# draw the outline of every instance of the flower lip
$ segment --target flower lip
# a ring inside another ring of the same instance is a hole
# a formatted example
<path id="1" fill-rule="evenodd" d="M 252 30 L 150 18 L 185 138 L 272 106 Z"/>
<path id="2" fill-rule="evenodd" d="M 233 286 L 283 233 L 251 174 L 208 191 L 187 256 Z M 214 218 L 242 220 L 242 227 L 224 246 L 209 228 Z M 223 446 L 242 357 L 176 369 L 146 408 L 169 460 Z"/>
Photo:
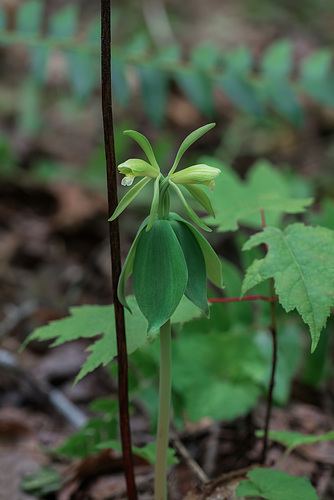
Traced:
<path id="1" fill-rule="evenodd" d="M 128 159 L 123 163 L 118 166 L 119 173 L 126 175 L 125 176 L 120 183 L 125 186 L 129 186 L 132 184 L 135 177 L 145 177 L 156 178 L 160 174 L 160 170 L 143 160 L 139 159 Z"/>
<path id="2" fill-rule="evenodd" d="M 214 183 L 213 178 L 217 176 L 221 173 L 220 169 L 203 164 L 197 164 L 174 173 L 170 175 L 170 180 L 177 184 L 201 184 L 206 185 L 210 187 L 210 189 L 214 187 Z"/>

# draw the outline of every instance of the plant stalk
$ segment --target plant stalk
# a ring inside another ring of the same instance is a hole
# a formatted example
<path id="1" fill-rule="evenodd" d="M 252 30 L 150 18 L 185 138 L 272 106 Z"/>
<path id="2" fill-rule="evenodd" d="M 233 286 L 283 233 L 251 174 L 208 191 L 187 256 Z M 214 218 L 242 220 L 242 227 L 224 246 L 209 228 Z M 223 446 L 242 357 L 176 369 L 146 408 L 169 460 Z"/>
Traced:
<path id="1" fill-rule="evenodd" d="M 137 500 L 137 495 L 134 477 L 131 443 L 128 391 L 128 366 L 125 327 L 124 310 L 117 297 L 117 286 L 121 270 L 121 257 L 118 218 L 109 223 L 109 234 L 111 254 L 112 283 L 117 341 L 118 359 L 118 389 L 119 403 L 120 425 L 125 475 L 129 500 Z M 110 0 L 101 0 L 101 69 L 102 91 L 102 108 L 107 175 L 108 207 L 109 217 L 112 215 L 118 204 L 117 189 L 117 173 L 114 140 L 112 105 L 111 72 L 111 23 Z"/>
<path id="2" fill-rule="evenodd" d="M 270 280 L 270 302 L 271 320 L 270 329 L 272 337 L 273 346 L 272 361 L 271 374 L 268 391 L 267 402 L 266 415 L 265 419 L 264 432 L 262 452 L 260 462 L 262 465 L 266 462 L 268 446 L 268 437 L 270 422 L 272 408 L 273 402 L 273 394 L 275 383 L 275 377 L 277 362 L 277 337 L 276 314 L 276 309 L 275 304 L 277 297 L 275 293 L 274 284 L 274 280 L 272 277 Z M 263 230 L 266 226 L 265 215 L 263 210 L 261 210 L 261 218 Z M 266 244 L 266 250 L 268 253 L 268 247 Z"/>
<path id="3" fill-rule="evenodd" d="M 171 323 L 169 319 L 160 329 L 160 369 L 159 392 L 159 409 L 157 435 L 156 461 L 155 476 L 155 500 L 167 500 L 167 456 L 169 436 L 170 413 L 171 407 Z"/>

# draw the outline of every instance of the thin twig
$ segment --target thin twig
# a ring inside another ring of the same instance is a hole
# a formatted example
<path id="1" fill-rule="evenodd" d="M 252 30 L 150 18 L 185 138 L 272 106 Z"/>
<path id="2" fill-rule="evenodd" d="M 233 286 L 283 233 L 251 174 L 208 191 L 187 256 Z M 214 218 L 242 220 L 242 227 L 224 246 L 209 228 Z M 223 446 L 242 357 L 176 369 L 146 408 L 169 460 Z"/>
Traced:
<path id="1" fill-rule="evenodd" d="M 270 280 L 270 296 L 272 300 L 270 302 L 271 320 L 270 329 L 272 336 L 273 347 L 272 362 L 272 367 L 271 374 L 268 391 L 266 413 L 264 430 L 263 445 L 260 463 L 263 464 L 265 463 L 267 457 L 268 443 L 268 437 L 270 422 L 273 400 L 273 394 L 275 383 L 275 377 L 277 362 L 277 334 L 276 319 L 275 296 L 274 281 L 272 277 Z M 266 226 L 265 215 L 263 210 L 261 210 L 261 216 L 263 230 Z M 268 248 L 266 245 L 266 249 L 268 252 Z"/>
<path id="2" fill-rule="evenodd" d="M 175 431 L 172 437 L 172 441 L 173 445 L 184 461 L 188 467 L 202 483 L 206 483 L 209 479 L 204 471 L 199 465 L 191 456 L 186 448 L 180 440 Z"/>
<path id="3" fill-rule="evenodd" d="M 109 223 L 109 233 L 111 254 L 112 281 L 117 341 L 118 359 L 118 387 L 120 422 L 121 435 L 125 475 L 129 500 L 137 500 L 137 493 L 134 477 L 133 460 L 131 446 L 128 388 L 128 366 L 126 342 L 124 310 L 117 297 L 117 286 L 121 269 L 121 257 L 118 218 Z M 111 23 L 110 0 L 101 0 L 101 66 L 102 88 L 102 107 L 107 177 L 108 200 L 109 218 L 118 204 L 117 191 L 117 175 L 114 141 L 112 106 L 111 71 Z"/>

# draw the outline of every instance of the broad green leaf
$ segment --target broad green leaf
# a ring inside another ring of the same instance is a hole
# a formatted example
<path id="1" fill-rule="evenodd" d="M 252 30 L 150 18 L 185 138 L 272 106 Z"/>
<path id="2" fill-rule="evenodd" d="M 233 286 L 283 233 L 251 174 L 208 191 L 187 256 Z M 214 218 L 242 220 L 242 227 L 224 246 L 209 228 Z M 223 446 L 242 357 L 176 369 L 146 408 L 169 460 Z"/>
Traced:
<path id="1" fill-rule="evenodd" d="M 260 228 L 261 224 L 260 209 L 265 211 L 267 225 L 278 225 L 281 213 L 299 213 L 305 211 L 305 207 L 309 206 L 312 202 L 312 198 L 293 198 L 291 194 L 292 188 L 282 175 L 267 160 L 259 160 L 252 167 L 248 173 L 246 181 L 242 181 L 229 167 L 214 159 L 202 158 L 209 165 L 221 168 L 221 173 L 215 180 L 214 195 L 212 199 L 212 205 L 217 218 L 205 218 L 205 221 L 213 225 L 218 225 L 218 230 L 223 232 L 238 229 L 238 223 L 253 227 Z"/>
<path id="2" fill-rule="evenodd" d="M 187 298 L 203 311 L 206 316 L 209 317 L 209 309 L 207 299 L 207 282 L 205 260 L 201 248 L 191 230 L 182 222 L 170 220 L 170 224 L 181 246 L 188 270 L 188 279 L 185 294 Z"/>
<path id="3" fill-rule="evenodd" d="M 222 270 L 220 261 L 213 249 L 206 239 L 202 235 L 193 225 L 186 221 L 178 215 L 174 213 L 169 213 L 169 220 L 175 220 L 180 221 L 188 226 L 188 228 L 192 231 L 198 242 L 202 250 L 204 256 L 206 267 L 206 272 L 209 279 L 218 287 L 222 288 L 223 284 L 222 277 Z"/>
<path id="4" fill-rule="evenodd" d="M 151 146 L 148 140 L 145 136 L 140 133 L 133 130 L 125 130 L 123 133 L 128 136 L 135 140 L 143 150 L 148 158 L 151 165 L 159 170 L 160 170 Z"/>
<path id="5" fill-rule="evenodd" d="M 163 123 L 167 100 L 168 82 L 166 74 L 158 68 L 153 63 L 144 65 L 142 64 L 137 67 L 142 89 L 143 101 L 146 111 L 149 116 L 155 123 L 160 125 Z"/>
<path id="6" fill-rule="evenodd" d="M 319 500 L 314 488 L 306 477 L 299 478 L 280 471 L 262 468 L 258 468 L 246 473 L 249 479 L 240 483 L 236 491 L 237 498 L 250 497 L 256 495 L 268 500 Z"/>
<path id="7" fill-rule="evenodd" d="M 262 71 L 267 74 L 270 79 L 274 80 L 279 79 L 279 80 L 288 78 L 292 71 L 293 67 L 293 48 L 291 42 L 288 40 L 280 40 L 273 43 L 269 47 L 265 52 L 262 59 Z"/>
<path id="8" fill-rule="evenodd" d="M 180 301 L 187 285 L 188 277 L 186 262 L 180 245 L 170 225 L 169 221 L 161 219 L 155 221 L 150 231 L 141 233 L 136 249 L 133 266 L 133 286 L 136 298 L 140 309 L 148 321 L 148 334 L 162 326 L 172 315 Z"/>
<path id="9" fill-rule="evenodd" d="M 303 110 L 291 85 L 284 79 L 269 78 L 265 83 L 264 88 L 267 95 L 268 103 L 275 110 L 290 121 L 296 126 L 302 126 L 304 115 Z"/>
<path id="10" fill-rule="evenodd" d="M 130 309 L 126 299 L 126 285 L 128 279 L 132 273 L 135 254 L 140 235 L 148 222 L 148 218 L 146 218 L 141 225 L 132 244 L 123 266 L 120 277 L 118 282 L 118 286 L 117 290 L 118 298 L 122 305 L 128 309 L 130 313 L 132 309 Z"/>
<path id="11" fill-rule="evenodd" d="M 175 73 L 175 78 L 182 91 L 189 100 L 207 117 L 213 117 L 215 108 L 213 97 L 212 84 L 208 75 L 204 72 L 192 68 L 190 69 L 184 69 Z"/>
<path id="12" fill-rule="evenodd" d="M 193 50 L 191 54 L 191 61 L 198 69 L 208 71 L 214 70 L 221 59 L 221 52 L 216 45 L 210 45 L 206 43 L 202 43 L 204 44 L 197 45 Z"/>
<path id="13" fill-rule="evenodd" d="M 306 435 L 298 432 L 290 431 L 282 431 L 270 430 L 268 435 L 270 439 L 279 443 L 283 445 L 291 451 L 298 446 L 306 444 L 311 444 L 320 442 L 325 441 L 334 440 L 334 430 L 317 436 L 311 435 Z M 262 430 L 260 430 L 255 433 L 259 437 L 263 437 L 264 434 Z"/>
<path id="14" fill-rule="evenodd" d="M 221 86 L 224 92 L 233 103 L 244 112 L 260 117 L 264 116 L 265 110 L 260 93 L 257 91 L 257 87 L 240 74 L 231 71 L 223 74 L 217 81 L 218 85 Z"/>
<path id="15" fill-rule="evenodd" d="M 256 403 L 261 393 L 261 387 L 260 382 L 265 374 L 265 365 L 264 360 L 258 348 L 248 333 L 229 332 L 195 333 L 191 330 L 192 323 L 188 323 L 187 327 L 173 344 L 173 388 L 184 400 L 184 404 L 189 417 L 193 422 L 205 417 L 216 419 L 231 420 L 248 412 Z"/>
<path id="16" fill-rule="evenodd" d="M 76 33 L 79 14 L 78 7 L 74 5 L 71 5 L 61 9 L 51 16 L 50 23 L 50 34 L 59 40 L 63 40 L 74 37 Z"/>
<path id="17" fill-rule="evenodd" d="M 183 195 L 183 194 L 180 189 L 175 183 L 170 180 L 169 179 L 169 183 L 171 187 L 175 190 L 179 198 L 184 209 L 188 215 L 193 221 L 196 224 L 202 229 L 206 231 L 211 232 L 212 230 L 207 226 L 203 222 L 197 215 L 187 202 Z"/>
<path id="18" fill-rule="evenodd" d="M 328 49 L 324 49 L 316 52 L 303 60 L 301 65 L 300 80 L 301 80 L 300 85 L 303 90 L 313 98 L 326 105 L 334 106 L 333 84 L 334 80 L 332 69 L 332 51 Z"/>
<path id="19" fill-rule="evenodd" d="M 112 361 L 117 355 L 116 333 L 115 329 L 114 306 L 84 305 L 70 309 L 70 316 L 51 322 L 47 325 L 38 328 L 28 336 L 24 343 L 23 347 L 33 340 L 43 341 L 48 340 L 54 340 L 51 347 L 82 338 L 93 338 L 100 334 L 104 334 L 102 338 L 96 341 L 87 350 L 91 352 L 76 379 L 77 381 L 101 365 L 105 365 Z M 147 336 L 147 322 L 140 311 L 134 296 L 129 296 L 128 302 L 133 314 L 125 310 L 126 333 L 128 355 L 142 346 L 151 338 Z M 200 310 L 183 297 L 172 318 L 173 323 L 184 323 L 200 316 Z"/>
<path id="20" fill-rule="evenodd" d="M 189 191 L 189 192 L 202 206 L 202 207 L 214 217 L 215 217 L 215 214 L 210 200 L 202 188 L 194 184 L 187 184 L 183 186 Z"/>
<path id="21" fill-rule="evenodd" d="M 161 174 L 159 174 L 154 183 L 154 191 L 149 218 L 148 221 L 146 228 L 146 232 L 150 230 L 153 224 L 157 214 L 158 210 L 159 202 L 160 182 Z"/>
<path id="22" fill-rule="evenodd" d="M 95 55 L 78 50 L 67 50 L 66 55 L 68 62 L 69 73 L 75 93 L 77 94 L 79 98 L 85 98 L 91 94 L 96 85 L 98 77 L 98 65 L 96 65 L 96 59 Z"/>
<path id="23" fill-rule="evenodd" d="M 179 148 L 175 159 L 172 167 L 169 173 L 169 175 L 173 173 L 177 167 L 183 155 L 190 146 L 207 132 L 215 126 L 215 123 L 211 123 L 209 124 L 201 127 L 197 129 L 187 136 L 182 143 Z"/>
<path id="24" fill-rule="evenodd" d="M 226 53 L 225 58 L 226 65 L 229 72 L 234 73 L 243 74 L 247 73 L 252 70 L 253 60 L 253 56 L 250 50 L 246 47 L 239 47 Z"/>
<path id="25" fill-rule="evenodd" d="M 115 211 L 112 216 L 107 220 L 111 221 L 117 218 L 131 202 L 139 193 L 139 192 L 153 179 L 149 177 L 145 177 L 142 179 L 125 194 L 119 203 Z"/>
<path id="26" fill-rule="evenodd" d="M 310 213 L 308 218 L 311 223 L 315 225 L 320 225 L 328 228 L 334 230 L 334 199 L 330 197 L 326 197 L 321 200 L 320 206 L 320 212 L 314 212 Z"/>
<path id="27" fill-rule="evenodd" d="M 252 236 L 242 249 L 246 250 L 265 242 L 269 248 L 267 255 L 262 260 L 255 260 L 247 271 L 242 288 L 242 294 L 254 286 L 271 277 L 275 279 L 275 289 L 279 297 L 279 301 L 287 312 L 296 309 L 305 323 L 309 326 L 312 339 L 312 353 L 315 349 L 319 339 L 321 330 L 325 325 L 330 312 L 330 307 L 334 305 L 334 255 L 333 251 L 334 245 L 334 231 L 320 227 L 312 227 L 297 223 L 287 227 L 284 232 L 269 226 L 263 231 Z"/>
<path id="28" fill-rule="evenodd" d="M 130 99 L 130 89 L 128 81 L 125 74 L 125 69 L 123 61 L 121 57 L 112 54 L 112 87 L 115 97 L 115 98 L 120 105 L 125 105 Z"/>
<path id="29" fill-rule="evenodd" d="M 24 33 L 26 35 L 33 35 L 37 33 L 41 30 L 42 26 L 42 13 L 43 3 L 38 0 L 34 0 L 23 3 L 18 9 L 17 29 L 20 33 Z"/>

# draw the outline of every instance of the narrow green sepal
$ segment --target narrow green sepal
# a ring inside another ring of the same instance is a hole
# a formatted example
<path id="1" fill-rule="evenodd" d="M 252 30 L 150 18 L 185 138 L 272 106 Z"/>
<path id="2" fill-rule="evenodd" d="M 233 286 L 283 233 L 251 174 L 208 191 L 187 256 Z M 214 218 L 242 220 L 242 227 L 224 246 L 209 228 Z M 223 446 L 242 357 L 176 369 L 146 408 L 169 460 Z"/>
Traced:
<path id="1" fill-rule="evenodd" d="M 136 141 L 143 150 L 148 158 L 151 165 L 156 168 L 160 171 L 159 166 L 156 159 L 150 143 L 146 137 L 140 133 L 136 131 L 132 130 L 126 130 L 122 133 L 130 137 Z"/>
<path id="2" fill-rule="evenodd" d="M 150 230 L 153 224 L 157 214 L 159 205 L 160 182 L 161 175 L 160 173 L 159 176 L 155 179 L 154 186 L 154 191 L 153 198 L 151 206 L 150 213 L 147 226 L 146 231 Z"/>
<path id="3" fill-rule="evenodd" d="M 191 224 L 175 213 L 171 212 L 169 215 L 169 220 L 174 220 L 179 221 L 187 225 L 187 227 L 191 230 L 202 250 L 205 261 L 206 267 L 206 272 L 209 279 L 217 286 L 221 288 L 223 287 L 222 270 L 221 263 L 218 257 L 212 247 L 199 231 Z"/>
<path id="4" fill-rule="evenodd" d="M 196 225 L 197 225 L 202 229 L 208 232 L 212 231 L 209 227 L 204 224 L 203 222 L 189 205 L 183 195 L 183 194 L 177 185 L 175 184 L 170 180 L 169 182 L 171 187 L 175 190 L 180 200 L 183 207 L 189 216 L 193 221 Z"/>
<path id="5" fill-rule="evenodd" d="M 185 152 L 191 145 L 208 131 L 215 126 L 215 122 L 210 124 L 206 125 L 199 128 L 194 131 L 186 137 L 180 146 L 176 156 L 175 160 L 171 169 L 169 173 L 169 175 L 173 173 L 177 167 L 179 163 L 181 158 Z"/>
<path id="6" fill-rule="evenodd" d="M 107 220 L 112 221 L 118 217 L 131 202 L 148 183 L 153 179 L 149 177 L 145 177 L 141 180 L 126 193 L 119 203 L 113 214 L 113 215 Z"/>
<path id="7" fill-rule="evenodd" d="M 137 245 L 141 234 L 145 228 L 148 222 L 148 216 L 143 222 L 140 227 L 133 242 L 125 261 L 119 278 L 117 292 L 118 298 L 122 305 L 128 309 L 130 313 L 131 310 L 126 300 L 126 283 L 132 272 L 134 259 Z"/>
<path id="8" fill-rule="evenodd" d="M 184 186 L 195 199 L 200 203 L 203 208 L 215 218 L 215 214 L 210 200 L 202 188 L 194 184 L 185 184 Z"/>
<path id="9" fill-rule="evenodd" d="M 188 277 L 187 265 L 179 242 L 168 220 L 156 219 L 150 231 L 141 233 L 135 253 L 133 265 L 133 287 L 138 306 L 148 321 L 148 334 L 159 328 L 170 318 L 180 302 L 186 288 Z"/>
<path id="10" fill-rule="evenodd" d="M 182 249 L 186 261 L 188 272 L 188 280 L 185 292 L 186 297 L 195 305 L 201 309 L 206 316 L 209 317 L 209 308 L 207 300 L 207 280 L 205 260 L 200 246 L 191 230 L 186 225 L 179 221 L 171 220 L 170 224 L 177 237 Z"/>

